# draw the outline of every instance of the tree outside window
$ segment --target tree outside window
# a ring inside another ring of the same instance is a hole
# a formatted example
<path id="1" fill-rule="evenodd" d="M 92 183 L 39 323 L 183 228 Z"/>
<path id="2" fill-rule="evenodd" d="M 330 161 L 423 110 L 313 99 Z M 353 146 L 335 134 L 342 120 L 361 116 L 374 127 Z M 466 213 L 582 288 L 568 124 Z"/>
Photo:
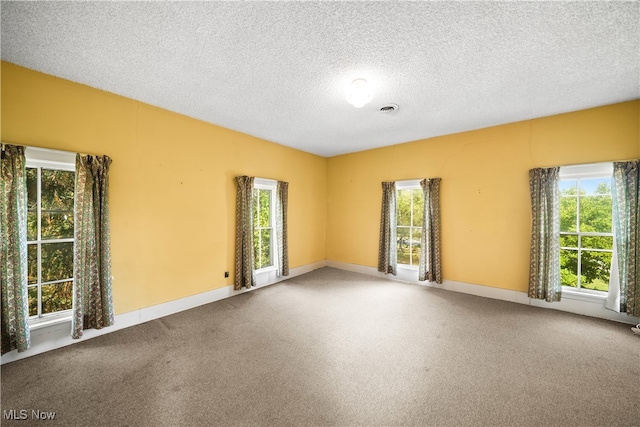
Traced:
<path id="1" fill-rule="evenodd" d="M 611 178 L 579 178 L 561 180 L 560 185 L 561 200 L 560 205 L 560 246 L 561 282 L 563 286 L 599 291 L 607 291 L 609 282 L 610 270 L 613 247 L 612 216 Z"/>

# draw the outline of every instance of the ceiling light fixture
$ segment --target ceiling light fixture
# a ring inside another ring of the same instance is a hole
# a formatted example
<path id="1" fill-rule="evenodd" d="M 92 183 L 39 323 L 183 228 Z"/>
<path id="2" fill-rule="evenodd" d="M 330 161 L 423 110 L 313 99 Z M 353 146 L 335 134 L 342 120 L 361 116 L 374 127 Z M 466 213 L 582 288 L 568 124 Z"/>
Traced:
<path id="1" fill-rule="evenodd" d="M 348 89 L 346 98 L 348 102 L 357 108 L 360 108 L 372 100 L 372 95 L 370 87 L 365 79 L 360 78 L 353 81 Z"/>

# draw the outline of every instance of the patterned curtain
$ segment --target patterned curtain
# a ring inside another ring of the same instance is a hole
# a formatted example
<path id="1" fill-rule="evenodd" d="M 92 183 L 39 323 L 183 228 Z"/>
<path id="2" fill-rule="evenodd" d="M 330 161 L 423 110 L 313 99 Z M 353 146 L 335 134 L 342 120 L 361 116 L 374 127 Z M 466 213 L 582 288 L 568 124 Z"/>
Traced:
<path id="1" fill-rule="evenodd" d="M 75 223 L 74 266 L 74 294 L 72 325 L 72 337 L 76 339 L 82 336 L 83 330 L 92 328 L 99 329 L 114 324 L 114 312 L 112 300 L 112 290 L 108 188 L 109 184 L 108 173 L 112 160 L 107 156 L 82 156 L 77 153 L 76 164 L 74 218 Z"/>
<path id="2" fill-rule="evenodd" d="M 387 274 L 391 273 L 396 276 L 397 258 L 397 220 L 396 218 L 397 214 L 395 182 L 382 182 L 382 197 L 381 220 L 379 246 L 378 270 Z"/>
<path id="3" fill-rule="evenodd" d="M 560 201 L 559 184 L 559 167 L 553 168 L 539 168 L 530 170 L 529 177 L 532 208 L 532 225 L 530 255 L 530 268 L 528 297 L 538 299 L 544 299 L 549 302 L 561 300 L 560 262 L 560 224 L 559 205 Z"/>
<path id="4" fill-rule="evenodd" d="M 1 355 L 16 349 L 21 353 L 30 347 L 30 332 L 28 320 L 27 261 L 26 174 L 24 146 L 2 145 L 0 171 L 1 175 L 0 184 L 0 270 L 1 302 Z"/>
<path id="5" fill-rule="evenodd" d="M 277 277 L 289 276 L 288 244 L 287 222 L 288 200 L 288 182 L 277 181 L 276 220 L 276 230 L 278 245 L 277 244 L 278 260 L 278 266 Z"/>
<path id="6" fill-rule="evenodd" d="M 249 288 L 255 285 L 253 246 L 253 187 L 254 177 L 240 176 L 237 179 L 236 220 L 235 251 L 235 268 L 234 289 L 239 290 L 243 287 Z"/>
<path id="7" fill-rule="evenodd" d="M 640 316 L 640 272 L 638 266 L 640 262 L 640 217 L 639 198 L 640 184 L 640 160 L 624 162 L 615 162 L 614 166 L 612 191 L 613 201 L 613 218 L 617 251 L 619 282 L 619 291 L 620 311 L 633 316 Z"/>
<path id="8" fill-rule="evenodd" d="M 419 262 L 419 280 L 423 281 L 427 280 L 442 284 L 441 265 L 441 245 L 440 232 L 441 228 L 440 215 L 440 178 L 435 178 L 431 179 L 425 179 L 420 182 L 424 196 L 423 224 L 422 229 L 421 248 Z"/>

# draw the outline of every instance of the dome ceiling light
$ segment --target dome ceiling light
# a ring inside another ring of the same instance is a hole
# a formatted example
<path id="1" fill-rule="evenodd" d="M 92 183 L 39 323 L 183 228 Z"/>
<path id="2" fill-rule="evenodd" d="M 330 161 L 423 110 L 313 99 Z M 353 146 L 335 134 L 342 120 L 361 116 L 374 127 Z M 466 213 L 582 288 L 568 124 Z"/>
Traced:
<path id="1" fill-rule="evenodd" d="M 360 108 L 366 104 L 371 101 L 372 97 L 371 89 L 365 79 L 360 78 L 354 80 L 349 87 L 348 92 L 347 90 L 346 100 L 356 108 Z"/>

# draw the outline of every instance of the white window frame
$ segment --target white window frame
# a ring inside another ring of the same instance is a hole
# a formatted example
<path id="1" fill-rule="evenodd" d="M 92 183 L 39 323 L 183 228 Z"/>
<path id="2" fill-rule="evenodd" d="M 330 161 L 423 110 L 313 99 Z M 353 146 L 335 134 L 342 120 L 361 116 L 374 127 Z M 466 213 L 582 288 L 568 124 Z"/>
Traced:
<path id="1" fill-rule="evenodd" d="M 75 172 L 75 164 L 76 154 L 72 152 L 53 150 L 34 147 L 25 147 L 25 166 L 28 168 L 39 168 L 69 171 Z M 40 314 L 35 317 L 30 317 L 29 320 L 30 329 L 35 329 L 49 325 L 70 320 L 72 316 L 72 309 L 68 309 L 63 311 L 45 314 Z M 30 244 L 37 243 L 38 247 L 38 259 L 41 259 L 41 243 L 52 242 L 40 239 L 40 209 L 38 212 L 38 236 L 37 240 L 29 241 Z M 41 273 L 41 266 L 38 264 L 38 297 L 40 306 L 41 292 L 41 285 L 40 281 Z M 64 239 L 56 239 L 55 242 L 74 242 L 74 238 L 66 238 Z M 40 206 L 40 201 L 41 195 L 38 191 L 38 206 Z M 38 181 L 40 181 L 40 174 L 38 174 Z M 56 281 L 46 283 L 58 283 Z M 40 182 L 37 187 L 40 188 Z M 61 282 L 70 280 L 66 279 Z"/>
<path id="2" fill-rule="evenodd" d="M 419 179 L 414 179 L 412 180 L 408 180 L 396 181 L 395 185 L 396 195 L 396 203 L 397 205 L 398 191 L 403 190 L 422 190 Z M 402 269 L 413 270 L 418 271 L 419 266 L 407 264 L 397 263 L 397 267 Z M 398 229 L 397 216 L 397 212 L 396 214 L 396 225 L 395 223 L 396 233 Z M 411 209 L 411 213 L 413 216 L 413 209 Z M 402 227 L 406 227 L 408 226 L 399 226 Z M 408 227 L 410 228 L 416 228 L 414 227 Z M 412 222 L 413 224 L 413 217 Z"/>
<path id="3" fill-rule="evenodd" d="M 277 244 L 276 209 L 276 202 L 277 182 L 276 180 L 261 178 L 254 178 L 254 189 L 271 190 L 270 210 L 271 236 L 270 248 L 271 252 L 272 264 L 255 270 L 256 273 L 259 273 L 272 271 L 276 271 L 278 267 Z M 255 230 L 255 222 L 252 228 Z"/>
<path id="4" fill-rule="evenodd" d="M 566 166 L 560 167 L 559 176 L 560 180 L 578 180 L 578 188 L 577 186 L 578 196 L 580 189 L 579 180 L 583 179 L 604 178 L 609 178 L 613 179 L 613 162 L 604 162 L 606 163 L 589 164 Z M 565 235 L 578 235 L 578 250 L 577 271 L 578 281 L 580 280 L 581 272 L 581 257 L 582 247 L 581 242 L 582 236 L 601 236 L 612 237 L 613 241 L 613 248 L 616 244 L 614 230 L 612 225 L 611 233 L 589 232 L 564 232 L 560 231 L 560 236 Z M 603 298 L 607 295 L 607 291 L 603 291 L 588 289 L 577 287 L 562 286 L 563 293 L 564 292 L 595 296 Z M 580 197 L 577 197 L 577 220 L 579 225 L 580 211 Z M 614 252 L 608 250 L 588 249 L 597 252 Z M 574 250 L 577 248 L 560 246 L 560 249 L 567 249 Z"/>

